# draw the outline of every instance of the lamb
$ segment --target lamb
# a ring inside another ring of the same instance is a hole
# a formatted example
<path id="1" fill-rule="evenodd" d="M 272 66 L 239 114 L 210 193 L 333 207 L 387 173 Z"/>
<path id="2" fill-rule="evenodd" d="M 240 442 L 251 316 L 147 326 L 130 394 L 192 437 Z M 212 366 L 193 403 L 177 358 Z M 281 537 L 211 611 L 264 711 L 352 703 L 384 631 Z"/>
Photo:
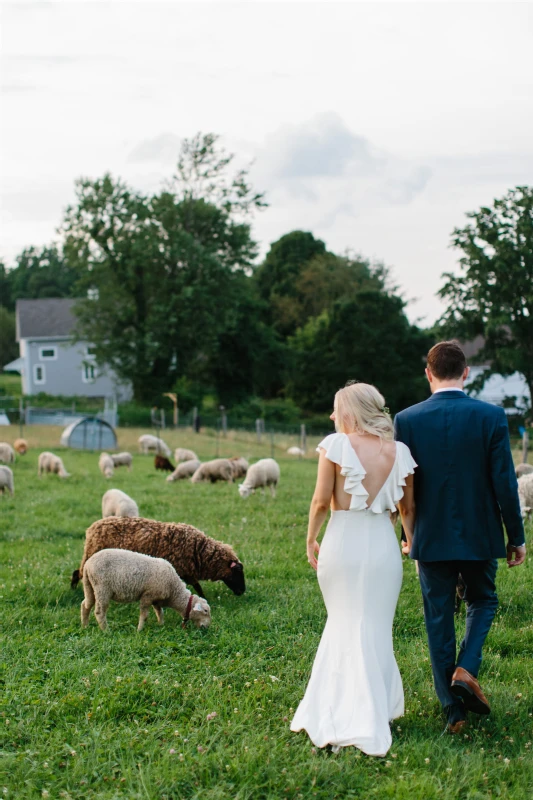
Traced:
<path id="1" fill-rule="evenodd" d="M 287 454 L 301 457 L 305 455 L 305 451 L 302 449 L 296 446 L 292 446 L 287 449 Z"/>
<path id="2" fill-rule="evenodd" d="M 2 442 L 0 445 L 0 462 L 7 463 L 7 464 L 15 462 L 15 452 L 12 447 L 8 443 Z"/>
<path id="3" fill-rule="evenodd" d="M 175 471 L 175 466 L 164 456 L 160 455 L 156 455 L 154 461 L 154 466 L 156 470 L 160 470 L 164 471 L 173 472 Z"/>
<path id="4" fill-rule="evenodd" d="M 95 606 L 95 615 L 101 630 L 106 630 L 107 626 L 106 614 L 111 600 L 121 603 L 140 601 L 140 613 L 137 631 L 141 631 L 152 607 L 161 626 L 164 622 L 163 606 L 175 609 L 183 618 L 183 628 L 189 619 L 199 628 L 207 628 L 211 621 L 210 607 L 207 602 L 191 593 L 169 562 L 165 560 L 120 549 L 105 549 L 93 555 L 86 563 L 83 577 L 84 599 L 81 604 L 81 627 L 87 627 L 91 608 Z"/>
<path id="5" fill-rule="evenodd" d="M 172 474 L 167 477 L 167 482 L 172 482 L 192 477 L 192 476 L 201 465 L 200 460 L 191 460 L 178 464 L 178 465 Z"/>
<path id="6" fill-rule="evenodd" d="M 233 482 L 233 470 L 230 460 L 219 458 L 204 463 L 196 470 L 191 479 L 192 484 L 204 481 L 210 481 L 212 484 L 219 480 Z"/>
<path id="7" fill-rule="evenodd" d="M 276 497 L 276 487 L 278 483 L 280 475 L 280 469 L 278 464 L 274 459 L 269 458 L 265 459 L 261 459 L 250 467 L 245 480 L 238 488 L 241 497 L 246 498 L 257 488 L 262 488 L 264 493 L 264 487 L 269 486 L 272 496 Z"/>
<path id="8" fill-rule="evenodd" d="M 242 477 L 245 477 L 249 467 L 248 461 L 243 457 L 234 457 L 229 459 L 233 472 L 234 479 Z"/>
<path id="9" fill-rule="evenodd" d="M 3 495 L 7 489 L 12 496 L 14 496 L 14 481 L 13 474 L 12 470 L 8 467 L 0 464 L 0 491 Z"/>
<path id="10" fill-rule="evenodd" d="M 243 565 L 230 545 L 215 540 L 207 536 L 200 530 L 184 523 L 161 522 L 140 518 L 111 517 L 94 522 L 87 530 L 83 555 L 79 570 L 73 572 L 71 585 L 74 589 L 83 575 L 85 563 L 95 553 L 106 548 L 116 548 L 167 559 L 185 582 L 191 585 L 199 596 L 204 597 L 199 580 L 223 581 L 236 595 L 242 595 L 245 591 L 245 585 Z"/>
<path id="11" fill-rule="evenodd" d="M 25 455 L 28 449 L 28 445 L 26 439 L 19 438 L 14 441 L 13 447 L 16 452 L 21 455 Z"/>
<path id="12" fill-rule="evenodd" d="M 102 502 L 102 519 L 113 516 L 120 517 L 140 517 L 138 506 L 135 501 L 125 493 L 117 489 L 110 489 L 103 495 Z"/>
<path id="13" fill-rule="evenodd" d="M 517 466 L 515 471 L 516 473 L 516 477 L 519 478 L 525 475 L 532 474 L 533 472 L 533 465 L 523 463 L 518 465 Z"/>
<path id="14" fill-rule="evenodd" d="M 124 452 L 116 454 L 111 454 L 112 459 L 114 467 L 127 466 L 129 471 L 131 471 L 132 463 L 132 455 L 128 452 Z"/>
<path id="15" fill-rule="evenodd" d="M 191 461 L 199 461 L 197 454 L 193 451 L 188 449 L 180 448 L 176 448 L 174 452 L 174 458 L 177 463 Z"/>
<path id="16" fill-rule="evenodd" d="M 114 473 L 114 465 L 112 457 L 108 453 L 102 452 L 99 458 L 98 466 L 101 472 L 106 479 L 110 479 Z"/>
<path id="17" fill-rule="evenodd" d="M 138 442 L 140 452 L 146 454 L 153 452 L 161 454 L 169 458 L 171 457 L 171 452 L 169 448 L 163 440 L 153 435 L 146 434 L 139 437 Z"/>
<path id="18" fill-rule="evenodd" d="M 50 452 L 46 451 L 39 454 L 38 465 L 38 474 L 40 477 L 43 473 L 50 473 L 59 475 L 59 477 L 64 478 L 70 477 L 69 473 L 66 472 L 62 459 L 58 456 Z"/>
<path id="19" fill-rule="evenodd" d="M 522 476 L 518 480 L 518 492 L 522 518 L 525 519 L 533 512 L 533 474 L 527 474 Z"/>

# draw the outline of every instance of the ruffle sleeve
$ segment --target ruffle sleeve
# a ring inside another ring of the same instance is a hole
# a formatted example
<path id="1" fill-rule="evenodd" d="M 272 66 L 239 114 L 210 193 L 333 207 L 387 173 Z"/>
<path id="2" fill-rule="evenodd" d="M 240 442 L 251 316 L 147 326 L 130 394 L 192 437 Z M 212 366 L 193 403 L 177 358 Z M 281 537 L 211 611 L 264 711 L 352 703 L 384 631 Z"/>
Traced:
<path id="1" fill-rule="evenodd" d="M 324 450 L 327 458 L 341 467 L 340 473 L 345 477 L 344 491 L 351 495 L 350 510 L 360 511 L 367 508 L 368 493 L 362 485 L 366 472 L 359 460 L 347 436 L 339 433 L 332 433 L 321 441 L 317 447 L 317 452 Z"/>
<path id="2" fill-rule="evenodd" d="M 403 487 L 406 485 L 406 477 L 413 474 L 417 465 L 412 456 L 408 447 L 401 442 L 396 442 L 397 453 L 394 465 L 386 482 L 372 503 L 371 510 L 375 513 L 382 513 L 386 511 L 395 511 L 398 503 L 402 498 L 404 493 Z"/>

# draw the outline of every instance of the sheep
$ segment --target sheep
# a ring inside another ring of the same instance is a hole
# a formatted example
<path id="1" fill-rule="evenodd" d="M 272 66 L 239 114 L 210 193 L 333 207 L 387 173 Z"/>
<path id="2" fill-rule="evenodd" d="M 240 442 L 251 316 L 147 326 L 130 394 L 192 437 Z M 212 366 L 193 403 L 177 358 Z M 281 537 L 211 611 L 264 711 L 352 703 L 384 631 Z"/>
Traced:
<path id="1" fill-rule="evenodd" d="M 132 455 L 128 452 L 123 452 L 116 454 L 111 454 L 112 461 L 115 468 L 122 466 L 127 466 L 129 472 L 131 471 L 132 463 Z"/>
<path id="2" fill-rule="evenodd" d="M 13 447 L 16 452 L 21 455 L 25 455 L 28 449 L 28 445 L 26 439 L 19 438 L 14 441 Z"/>
<path id="3" fill-rule="evenodd" d="M 7 489 L 12 496 L 14 496 L 14 481 L 13 474 L 12 470 L 8 467 L 0 464 L 0 491 L 3 495 Z"/>
<path id="4" fill-rule="evenodd" d="M 15 452 L 12 447 L 8 443 L 2 442 L 0 445 L 0 462 L 8 463 L 15 463 Z"/>
<path id="5" fill-rule="evenodd" d="M 208 537 L 200 530 L 184 523 L 160 522 L 143 518 L 111 517 L 95 522 L 87 529 L 83 556 L 79 569 L 73 572 L 71 585 L 74 589 L 83 575 L 85 562 L 95 553 L 106 548 L 118 548 L 167 559 L 186 583 L 190 584 L 199 596 L 205 597 L 199 580 L 223 581 L 236 595 L 242 595 L 245 590 L 245 584 L 243 566 L 231 546 Z"/>
<path id="6" fill-rule="evenodd" d="M 66 471 L 61 458 L 50 452 L 46 451 L 39 454 L 38 465 L 38 474 L 40 477 L 43 473 L 51 473 L 59 475 L 59 477 L 64 478 L 70 477 L 70 474 L 66 472 Z"/>
<path id="7" fill-rule="evenodd" d="M 165 457 L 160 455 L 156 455 L 154 461 L 154 466 L 156 470 L 160 470 L 164 471 L 173 472 L 175 471 L 175 466 Z"/>
<path id="8" fill-rule="evenodd" d="M 191 482 L 196 483 L 209 480 L 212 484 L 219 480 L 233 482 L 233 469 L 229 460 L 220 458 L 201 464 L 191 477 Z"/>
<path id="9" fill-rule="evenodd" d="M 83 577 L 84 599 L 81 604 L 81 623 L 84 628 L 88 625 L 90 612 L 93 606 L 100 629 L 104 631 L 107 627 L 106 613 L 111 600 L 121 603 L 140 601 L 140 614 L 137 630 L 141 632 L 152 606 L 160 626 L 164 623 L 164 606 L 175 609 L 183 618 L 183 628 L 189 619 L 199 628 L 207 628 L 211 621 L 210 607 L 206 601 L 191 593 L 169 562 L 165 560 L 121 549 L 105 549 L 93 555 L 86 563 Z"/>
<path id="10" fill-rule="evenodd" d="M 518 492 L 522 518 L 525 519 L 533 512 L 533 474 L 527 474 L 522 476 L 518 480 Z"/>
<path id="11" fill-rule="evenodd" d="M 239 485 L 238 490 L 241 497 L 246 498 L 257 488 L 262 487 L 264 493 L 264 487 L 269 486 L 272 496 L 276 497 L 276 488 L 280 475 L 280 467 L 274 459 L 268 458 L 259 460 L 249 468 L 245 481 Z"/>
<path id="12" fill-rule="evenodd" d="M 533 472 L 533 465 L 523 463 L 516 466 L 515 470 L 517 479 L 525 475 L 532 474 Z"/>
<path id="13" fill-rule="evenodd" d="M 166 478 L 167 482 L 172 482 L 191 477 L 201 465 L 200 460 L 191 460 L 178 464 L 173 473 Z"/>
<path id="14" fill-rule="evenodd" d="M 99 458 L 98 466 L 102 474 L 106 479 L 110 479 L 114 473 L 114 465 L 112 457 L 108 453 L 102 452 Z"/>
<path id="15" fill-rule="evenodd" d="M 158 437 L 146 434 L 139 437 L 138 442 L 140 452 L 146 454 L 153 452 L 161 454 L 169 458 L 171 457 L 171 451 L 164 441 Z"/>
<path id="16" fill-rule="evenodd" d="M 120 517 L 140 517 L 138 506 L 135 501 L 125 493 L 117 489 L 110 489 L 103 495 L 102 502 L 102 519 L 113 516 Z"/>
<path id="17" fill-rule="evenodd" d="M 234 479 L 242 477 L 245 477 L 249 467 L 248 461 L 243 457 L 234 457 L 229 459 L 233 472 Z"/>
<path id="18" fill-rule="evenodd" d="M 301 457 L 305 455 L 305 451 L 302 449 L 296 446 L 292 446 L 287 449 L 287 454 Z"/>
<path id="19" fill-rule="evenodd" d="M 174 458 L 177 463 L 191 461 L 199 461 L 197 454 L 193 451 L 188 449 L 180 448 L 176 448 L 174 452 Z"/>

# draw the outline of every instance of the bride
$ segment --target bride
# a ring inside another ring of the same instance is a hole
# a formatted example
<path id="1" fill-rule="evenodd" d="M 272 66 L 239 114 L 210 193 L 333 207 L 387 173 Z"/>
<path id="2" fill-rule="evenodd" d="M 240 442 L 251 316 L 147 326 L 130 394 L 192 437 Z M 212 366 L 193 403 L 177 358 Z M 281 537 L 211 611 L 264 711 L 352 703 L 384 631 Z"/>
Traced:
<path id="1" fill-rule="evenodd" d="M 317 482 L 310 510 L 307 543 L 308 560 L 317 573 L 328 616 L 306 691 L 291 723 L 291 731 L 305 730 L 318 748 L 330 744 L 334 752 L 345 746 L 353 745 L 369 755 L 384 756 L 392 745 L 389 721 L 404 714 L 403 686 L 393 652 L 392 626 L 402 580 L 402 564 L 399 546 L 390 517 L 398 503 L 408 541 L 412 539 L 414 523 L 413 476 L 416 465 L 407 446 L 393 440 L 393 426 L 384 399 L 374 386 L 354 382 L 336 393 L 332 417 L 337 432 L 326 437 L 316 449 L 320 453 Z M 321 546 L 316 541 L 330 506 L 331 515 Z"/>

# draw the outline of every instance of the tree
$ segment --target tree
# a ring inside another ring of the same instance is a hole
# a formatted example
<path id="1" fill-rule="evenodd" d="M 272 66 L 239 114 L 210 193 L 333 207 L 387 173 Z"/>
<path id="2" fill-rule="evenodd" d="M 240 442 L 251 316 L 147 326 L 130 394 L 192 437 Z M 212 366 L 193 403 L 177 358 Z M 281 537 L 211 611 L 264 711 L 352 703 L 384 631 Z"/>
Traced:
<path id="1" fill-rule="evenodd" d="M 108 175 L 97 181 L 81 180 L 77 182 L 77 204 L 67 210 L 63 227 L 65 256 L 80 276 L 80 286 L 98 298 L 85 300 L 78 305 L 78 336 L 95 343 L 97 361 L 111 366 L 120 379 L 132 382 L 135 399 L 151 401 L 185 375 L 201 375 L 206 369 L 221 332 L 226 329 L 237 294 L 233 290 L 235 275 L 249 270 L 257 251 L 245 218 L 265 203 L 260 195 L 253 193 L 242 170 L 231 176 L 227 174 L 232 158 L 216 147 L 217 138 L 210 135 L 184 142 L 175 177 L 164 191 L 149 198 Z"/>
<path id="2" fill-rule="evenodd" d="M 452 235 L 452 246 L 462 251 L 459 274 L 447 273 L 443 275 L 445 282 L 439 292 L 440 297 L 447 301 L 448 307 L 439 322 L 443 333 L 469 340 L 480 334 L 484 339 L 484 346 L 476 358 L 478 362 L 491 364 L 483 376 L 483 380 L 495 373 L 509 375 L 517 371 L 525 377 L 533 403 L 533 187 L 521 186 L 509 191 L 503 198 L 495 200 L 492 207 L 485 207 L 466 215 L 473 221 L 463 228 L 456 228 Z"/>
<path id="3" fill-rule="evenodd" d="M 16 266 L 7 271 L 4 265 L 0 265 L 0 297 L 2 305 L 10 310 L 14 310 L 17 299 L 31 299 L 57 297 L 76 297 L 76 286 L 77 274 L 65 261 L 62 255 L 55 245 L 38 248 L 34 247 L 25 248 L 16 258 Z"/>
<path id="4" fill-rule="evenodd" d="M 19 349 L 16 340 L 16 335 L 15 314 L 0 306 L 0 370 L 7 364 L 18 357 L 19 353 Z"/>

